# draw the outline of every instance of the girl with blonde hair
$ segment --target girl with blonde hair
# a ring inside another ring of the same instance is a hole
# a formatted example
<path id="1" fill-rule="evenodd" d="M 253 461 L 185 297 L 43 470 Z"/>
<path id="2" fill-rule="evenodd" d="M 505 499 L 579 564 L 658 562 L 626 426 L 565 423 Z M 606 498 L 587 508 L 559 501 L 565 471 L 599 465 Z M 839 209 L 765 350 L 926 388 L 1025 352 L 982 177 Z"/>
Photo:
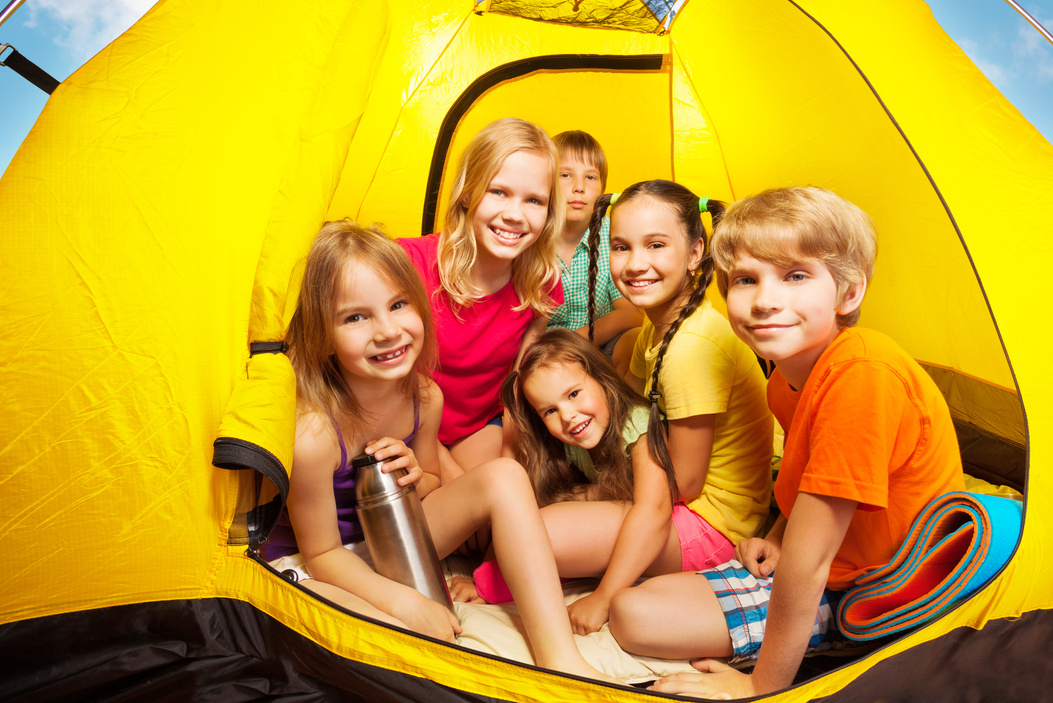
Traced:
<path id="1" fill-rule="evenodd" d="M 345 222 L 329 222 L 320 231 L 308 257 L 300 296 L 287 336 L 290 358 L 297 376 L 297 421 L 287 509 L 263 549 L 263 555 L 278 571 L 292 571 L 304 586 L 344 608 L 451 643 L 461 628 L 455 614 L 415 590 L 376 574 L 361 556 L 363 535 L 355 508 L 355 456 L 365 453 L 385 462 L 387 469 L 403 468 L 409 473 L 398 482 L 416 484 L 437 552 L 443 558 L 479 528 L 491 524 L 494 551 L 507 572 L 537 665 L 583 676 L 613 681 L 586 663 L 574 642 L 551 548 L 527 475 L 515 461 L 498 457 L 440 488 L 438 429 L 443 406 L 442 392 L 428 375 L 435 345 L 427 296 L 406 254 L 384 233 Z"/>
<path id="2" fill-rule="evenodd" d="M 461 158 L 441 233 L 398 240 L 411 258 L 428 291 L 436 324 L 439 363 L 433 376 L 447 398 L 438 439 L 449 448 L 455 463 L 444 462 L 444 481 L 454 476 L 462 466 L 466 470 L 502 454 L 503 436 L 499 395 L 500 384 L 525 348 L 544 331 L 550 311 L 564 301 L 555 251 L 555 236 L 564 229 L 565 204 L 558 180 L 559 156 L 552 141 L 541 127 L 520 119 L 508 118 L 493 122 L 474 136 Z"/>

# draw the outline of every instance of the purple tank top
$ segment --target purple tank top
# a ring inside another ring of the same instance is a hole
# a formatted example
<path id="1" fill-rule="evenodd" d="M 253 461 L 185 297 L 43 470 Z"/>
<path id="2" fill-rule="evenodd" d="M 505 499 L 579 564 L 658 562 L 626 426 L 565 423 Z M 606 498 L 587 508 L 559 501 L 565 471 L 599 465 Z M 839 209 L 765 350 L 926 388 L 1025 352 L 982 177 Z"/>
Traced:
<path id="1" fill-rule="evenodd" d="M 333 419 L 341 452 L 340 466 L 333 473 L 334 496 L 337 508 L 337 519 L 341 543 L 346 544 L 362 541 L 364 537 L 356 512 L 355 480 L 357 471 L 348 456 L 343 437 L 339 427 Z M 275 527 L 261 549 L 261 555 L 264 560 L 269 562 L 282 557 L 291 555 L 299 552 L 286 506 L 282 512 Z M 414 438 L 419 428 L 419 401 L 414 400 L 414 426 L 412 432 L 403 440 L 407 445 Z"/>

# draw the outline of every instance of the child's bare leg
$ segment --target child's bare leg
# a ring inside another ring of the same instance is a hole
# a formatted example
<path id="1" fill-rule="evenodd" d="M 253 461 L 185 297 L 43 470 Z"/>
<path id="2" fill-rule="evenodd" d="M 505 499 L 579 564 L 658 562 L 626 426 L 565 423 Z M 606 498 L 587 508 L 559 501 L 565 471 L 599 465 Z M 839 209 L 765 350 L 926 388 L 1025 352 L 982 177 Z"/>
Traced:
<path id="1" fill-rule="evenodd" d="M 450 452 L 453 458 L 464 471 L 468 472 L 485 462 L 502 456 L 503 430 L 501 426 L 495 425 L 485 425 L 483 428 L 453 444 L 450 448 Z"/>
<path id="2" fill-rule="evenodd" d="M 303 587 L 320 595 L 335 604 L 343 608 L 404 629 L 411 629 L 406 624 L 394 617 L 380 610 L 362 598 L 332 584 L 311 579 L 307 579 L 300 582 Z"/>
<path id="3" fill-rule="evenodd" d="M 549 535 L 560 576 L 572 578 L 581 577 L 602 577 L 610 564 L 621 528 L 626 514 L 631 507 L 629 503 L 606 501 L 587 502 L 581 501 L 568 501 L 547 506 L 540 511 Z M 670 524 L 669 535 L 664 546 L 645 573 L 649 575 L 678 572 L 683 568 L 678 535 Z"/>
<path id="4" fill-rule="evenodd" d="M 730 636 L 724 616 L 716 597 L 706 578 L 691 571 L 655 577 L 636 587 L 619 591 L 612 600 L 610 611 L 610 630 L 622 648 L 633 654 L 670 659 L 688 659 L 708 657 L 725 657 L 733 654 Z"/>
<path id="5" fill-rule="evenodd" d="M 618 681 L 591 667 L 578 650 L 574 639 L 548 536 L 525 471 L 514 460 L 498 459 L 476 467 L 453 483 L 436 490 L 425 499 L 424 508 L 439 556 L 449 554 L 480 524 L 491 521 L 495 552 L 522 618 L 538 666 L 612 682 Z"/>

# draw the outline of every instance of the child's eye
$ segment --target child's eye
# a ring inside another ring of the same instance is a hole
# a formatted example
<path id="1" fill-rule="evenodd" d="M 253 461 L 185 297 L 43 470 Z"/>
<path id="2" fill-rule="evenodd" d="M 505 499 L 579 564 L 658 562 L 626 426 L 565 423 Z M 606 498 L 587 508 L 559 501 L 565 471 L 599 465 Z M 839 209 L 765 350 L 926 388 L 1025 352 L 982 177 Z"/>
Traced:
<path id="1" fill-rule="evenodd" d="M 598 176 L 597 176 L 593 174 L 586 175 L 586 179 L 596 181 L 594 180 L 598 180 Z"/>
<path id="2" fill-rule="evenodd" d="M 364 319 L 364 316 L 360 314 L 351 314 L 345 319 L 345 323 L 351 323 L 351 324 L 359 322 Z"/>
<path id="3" fill-rule="evenodd" d="M 664 248 L 665 244 L 661 242 L 653 242 L 648 245 L 649 250 L 650 249 L 655 249 Z"/>
<path id="4" fill-rule="evenodd" d="M 788 279 L 793 282 L 800 282 L 806 280 L 807 277 L 806 274 L 799 272 L 796 272 L 789 274 Z"/>
<path id="5" fill-rule="evenodd" d="M 569 179 L 572 175 L 568 172 L 561 172 L 559 175 L 560 178 L 565 179 Z"/>
<path id="6" fill-rule="evenodd" d="M 545 202 L 543 200 L 536 198 L 530 198 L 528 201 L 529 203 L 542 206 L 545 206 Z"/>
<path id="7" fill-rule="evenodd" d="M 555 408 L 547 408 L 540 411 L 539 415 L 543 418 L 555 412 Z"/>
<path id="8" fill-rule="evenodd" d="M 502 197 L 505 195 L 505 191 L 501 189 L 497 188 L 493 188 L 488 191 L 491 195 Z"/>
<path id="9" fill-rule="evenodd" d="M 751 285 L 755 283 L 754 279 L 747 276 L 740 276 L 733 279 L 731 283 L 736 286 L 744 286 Z"/>
<path id="10" fill-rule="evenodd" d="M 573 400 L 580 392 L 581 391 L 576 389 L 570 392 L 568 397 Z"/>
<path id="11" fill-rule="evenodd" d="M 628 247 L 623 244 L 611 244 L 611 252 L 622 252 L 627 251 Z"/>
<path id="12" fill-rule="evenodd" d="M 404 308 L 409 306 L 411 304 L 405 300 L 400 300 L 392 305 L 391 308 L 392 311 L 396 311 Z"/>

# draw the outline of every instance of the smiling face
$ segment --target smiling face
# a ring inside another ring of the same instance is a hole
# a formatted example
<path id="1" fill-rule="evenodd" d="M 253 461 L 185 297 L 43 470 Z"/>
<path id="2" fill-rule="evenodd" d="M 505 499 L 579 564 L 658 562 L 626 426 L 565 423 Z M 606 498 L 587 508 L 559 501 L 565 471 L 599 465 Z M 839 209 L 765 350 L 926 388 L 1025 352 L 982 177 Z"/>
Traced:
<path id="1" fill-rule="evenodd" d="M 667 322 L 671 312 L 679 309 L 685 295 L 689 294 L 691 275 L 698 267 L 703 254 L 702 241 L 690 244 L 681 224 L 671 208 L 649 196 L 641 196 L 619 206 L 612 216 L 610 235 L 611 246 L 610 265 L 612 278 L 617 288 L 632 305 L 642 309 L 656 325 Z"/>
<path id="2" fill-rule="evenodd" d="M 536 242 L 546 224 L 551 187 L 550 164 L 546 156 L 535 152 L 517 151 L 508 156 L 490 182 L 470 218 L 477 247 L 478 259 L 485 265 L 503 261 L 510 268 L 514 259 Z"/>
<path id="3" fill-rule="evenodd" d="M 537 367 L 522 385 L 524 396 L 541 418 L 551 435 L 562 442 L 589 450 L 597 446 L 610 424 L 610 412 L 604 391 L 596 380 L 586 374 L 580 364 L 572 363 Z"/>
<path id="4" fill-rule="evenodd" d="M 838 300 L 837 284 L 825 265 L 818 261 L 802 261 L 783 266 L 739 253 L 728 276 L 727 308 L 728 317 L 736 334 L 762 358 L 774 361 L 792 387 L 800 389 L 820 356 L 841 330 L 836 315 L 849 313 L 858 307 L 862 300 L 865 283 L 851 286 L 842 299 Z"/>
<path id="5" fill-rule="evenodd" d="M 567 230 L 579 231 L 583 234 L 588 227 L 596 201 L 603 191 L 603 186 L 600 172 L 594 165 L 584 162 L 574 155 L 564 154 L 561 160 L 559 172 L 560 185 L 567 204 L 566 225 Z"/>
<path id="6" fill-rule="evenodd" d="M 345 379 L 351 385 L 365 381 L 394 381 L 404 378 L 413 371 L 424 342 L 424 324 L 420 315 L 410 302 L 409 296 L 397 289 L 371 267 L 361 263 L 350 262 L 345 266 L 338 290 L 334 315 L 334 351 Z"/>

